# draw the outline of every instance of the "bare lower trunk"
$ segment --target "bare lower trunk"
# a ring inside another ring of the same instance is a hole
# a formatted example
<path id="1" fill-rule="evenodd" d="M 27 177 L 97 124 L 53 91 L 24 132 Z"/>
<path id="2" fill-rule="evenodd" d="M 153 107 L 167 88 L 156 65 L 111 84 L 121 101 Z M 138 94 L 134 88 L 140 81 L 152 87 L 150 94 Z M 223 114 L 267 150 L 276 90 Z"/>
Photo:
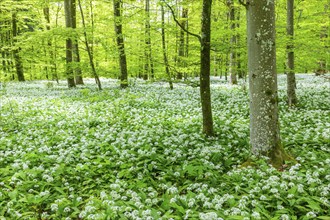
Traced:
<path id="1" fill-rule="evenodd" d="M 185 41 L 185 36 L 186 32 L 182 29 L 180 29 L 179 43 L 178 48 L 178 63 L 180 68 L 177 74 L 177 79 L 181 80 L 185 74 L 186 71 L 183 69 L 186 67 L 185 62 L 186 53 L 185 55 L 186 50 Z M 187 29 L 187 25 L 188 9 L 184 7 L 182 8 L 182 12 L 181 19 L 182 17 L 181 25 Z"/>
<path id="2" fill-rule="evenodd" d="M 76 85 L 82 85 L 84 84 L 82 76 L 82 71 L 80 67 L 80 58 L 78 42 L 77 36 L 75 36 L 75 38 L 73 40 L 73 60 L 75 64 L 74 65 L 74 71 L 75 81 Z M 71 0 L 72 2 L 71 8 L 72 12 L 72 27 L 75 31 L 77 25 L 76 24 L 76 0 Z"/>
<path id="3" fill-rule="evenodd" d="M 237 75 L 236 53 L 236 35 L 235 31 L 236 27 L 235 20 L 235 13 L 234 2 L 231 1 L 233 0 L 228 0 L 227 3 L 229 10 L 230 28 L 232 32 L 232 35 L 230 41 L 230 48 L 229 65 L 230 83 L 233 84 L 237 84 Z"/>
<path id="4" fill-rule="evenodd" d="M 169 72 L 169 67 L 167 55 L 166 50 L 165 30 L 165 26 L 164 11 L 164 7 L 165 6 L 161 5 L 162 27 L 161 31 L 162 37 L 162 43 L 163 55 L 165 67 L 166 74 L 168 77 L 169 84 L 171 91 L 173 88 L 173 84 L 170 71 Z"/>
<path id="5" fill-rule="evenodd" d="M 102 90 L 101 82 L 95 68 L 93 56 L 92 50 L 89 45 L 86 29 L 86 27 L 84 15 L 80 0 L 78 0 L 79 7 L 81 15 L 83 27 L 84 28 L 83 31 L 85 42 L 86 49 L 88 54 L 90 64 L 92 71 L 92 73 L 94 77 L 99 90 Z"/>
<path id="6" fill-rule="evenodd" d="M 210 39 L 211 31 L 210 27 L 211 23 L 211 10 L 212 0 L 203 0 L 202 24 L 201 33 L 201 57 L 200 80 L 200 91 L 202 108 L 203 120 L 203 132 L 208 136 L 214 135 L 213 124 L 212 111 L 211 104 L 210 81 Z"/>
<path id="7" fill-rule="evenodd" d="M 18 49 L 14 49 L 13 52 L 15 62 L 16 72 L 18 80 L 19 81 L 25 81 L 24 73 L 23 68 L 23 63 L 21 57 L 19 53 L 20 52 L 20 48 L 16 48 Z M 17 20 L 17 16 L 15 11 L 12 16 L 12 32 L 14 40 L 13 40 L 15 44 L 17 42 L 16 38 L 18 34 Z"/>
<path id="8" fill-rule="evenodd" d="M 275 34 L 275 5 L 273 0 L 268 1 L 260 0 L 252 0 L 247 8 L 248 20 L 248 64 L 250 92 L 250 139 L 252 147 L 252 153 L 257 156 L 264 155 L 270 157 L 270 162 L 275 166 L 279 166 L 284 162 L 286 155 L 281 145 L 279 120 L 278 113 L 278 99 L 277 86 L 276 63 Z"/>
<path id="9" fill-rule="evenodd" d="M 74 75 L 72 66 L 73 56 L 72 52 L 73 50 L 73 45 L 72 40 L 71 38 L 67 38 L 66 41 L 66 73 L 68 85 L 69 88 L 74 87 L 75 87 Z M 72 1 L 70 0 L 65 0 L 64 2 L 65 14 L 65 18 L 66 28 L 72 28 L 72 5 L 71 7 Z"/>
<path id="10" fill-rule="evenodd" d="M 294 34 L 294 0 L 287 0 L 287 34 L 289 38 L 289 41 L 287 45 L 287 88 L 288 104 L 291 108 L 291 106 L 295 106 L 297 103 L 297 99 L 295 89 L 296 91 L 296 84 L 294 66 L 294 46 L 293 42 Z"/>
<path id="11" fill-rule="evenodd" d="M 120 83 L 121 88 L 125 88 L 128 87 L 128 80 L 127 67 L 125 49 L 124 44 L 124 40 L 122 30 L 121 17 L 122 1 L 120 0 L 113 0 L 114 2 L 114 9 L 115 25 L 115 29 L 117 45 L 119 52 L 119 59 L 121 75 L 120 74 L 121 85 Z"/>

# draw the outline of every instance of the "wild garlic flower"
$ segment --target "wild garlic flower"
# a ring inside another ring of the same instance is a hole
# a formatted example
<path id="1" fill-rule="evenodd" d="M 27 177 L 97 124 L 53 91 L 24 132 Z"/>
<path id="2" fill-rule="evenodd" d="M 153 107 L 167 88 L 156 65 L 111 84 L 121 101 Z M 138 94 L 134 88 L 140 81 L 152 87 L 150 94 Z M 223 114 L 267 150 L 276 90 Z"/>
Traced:
<path id="1" fill-rule="evenodd" d="M 51 210 L 54 212 L 56 212 L 58 209 L 58 205 L 56 204 L 52 204 L 51 206 Z"/>
<path id="2" fill-rule="evenodd" d="M 256 212 L 254 210 L 251 216 L 255 219 L 257 220 L 261 219 L 261 217 L 259 213 L 260 212 Z"/>
<path id="3" fill-rule="evenodd" d="M 290 220 L 290 218 L 287 214 L 283 214 L 280 216 L 280 220 Z"/>
<path id="4" fill-rule="evenodd" d="M 310 218 L 314 218 L 318 216 L 317 215 L 315 212 L 311 211 L 307 213 L 306 216 Z"/>

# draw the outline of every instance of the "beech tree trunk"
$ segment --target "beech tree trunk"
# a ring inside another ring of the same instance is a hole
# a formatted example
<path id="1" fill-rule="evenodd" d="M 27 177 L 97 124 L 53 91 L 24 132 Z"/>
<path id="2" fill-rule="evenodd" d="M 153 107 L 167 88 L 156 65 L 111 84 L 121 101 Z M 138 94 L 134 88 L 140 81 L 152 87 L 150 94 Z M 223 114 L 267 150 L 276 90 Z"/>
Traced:
<path id="1" fill-rule="evenodd" d="M 250 102 L 250 139 L 252 147 L 252 153 L 257 156 L 264 155 L 270 157 L 270 163 L 277 167 L 281 165 L 287 157 L 281 144 L 278 110 L 278 98 L 277 85 L 276 62 L 275 31 L 275 5 L 274 0 L 251 0 L 247 6 L 247 15 L 248 19 L 247 23 L 248 59 L 249 88 Z"/>
<path id="2" fill-rule="evenodd" d="M 235 20 L 235 10 L 234 3 L 232 0 L 228 0 L 227 3 L 228 8 L 229 6 L 229 16 L 230 28 L 232 32 L 232 34 L 230 40 L 230 50 L 229 63 L 229 67 L 230 83 L 233 84 L 237 84 L 237 73 L 236 54 L 236 35 L 235 31 L 236 27 Z"/>
<path id="3" fill-rule="evenodd" d="M 149 77 L 149 74 L 153 80 L 154 76 L 154 71 L 151 46 L 150 26 L 150 0 L 145 0 L 145 55 L 144 74 L 144 78 L 146 81 Z"/>
<path id="4" fill-rule="evenodd" d="M 201 55 L 200 78 L 200 91 L 202 108 L 203 120 L 203 132 L 208 136 L 214 135 L 213 124 L 212 111 L 211 104 L 210 81 L 210 64 L 211 60 L 210 55 L 210 44 L 211 28 L 210 30 L 211 22 L 211 10 L 212 0 L 203 0 L 202 18 L 201 27 Z"/>
<path id="5" fill-rule="evenodd" d="M 294 0 L 287 0 L 287 33 L 289 40 L 288 44 L 287 45 L 287 87 L 288 105 L 291 107 L 296 105 L 297 103 L 297 99 L 295 90 L 296 90 L 295 70 L 294 69 L 294 46 L 293 42 L 294 34 Z"/>
<path id="6" fill-rule="evenodd" d="M 237 71 L 238 78 L 242 79 L 245 78 L 246 74 L 245 75 L 245 70 L 243 70 L 242 63 L 241 53 L 241 49 L 240 49 L 242 44 L 241 43 L 241 36 L 239 32 L 240 26 L 240 22 L 241 18 L 240 13 L 240 8 L 238 7 L 236 11 L 236 16 L 237 14 L 236 21 L 236 29 L 238 33 L 236 35 L 236 49 L 237 47 L 236 53 Z"/>
<path id="7" fill-rule="evenodd" d="M 93 75 L 99 90 L 102 90 L 101 82 L 95 68 L 94 62 L 92 49 L 89 45 L 86 29 L 85 19 L 83 11 L 80 0 L 78 0 L 79 7 L 81 15 L 83 27 L 83 31 L 85 42 L 85 46 L 88 54 L 89 60 Z"/>
<path id="8" fill-rule="evenodd" d="M 128 81 L 127 66 L 125 50 L 124 45 L 124 40 L 122 30 L 122 25 L 121 20 L 122 20 L 121 16 L 122 0 L 113 0 L 114 6 L 115 29 L 117 45 L 119 52 L 119 57 L 121 76 L 120 74 L 121 85 L 120 83 L 121 88 L 124 88 L 128 87 Z"/>
<path id="9" fill-rule="evenodd" d="M 21 57 L 19 53 L 20 52 L 20 48 L 18 47 L 17 49 L 15 45 L 14 45 L 15 47 L 14 51 L 13 49 L 13 54 L 15 62 L 16 72 L 18 79 L 18 81 L 25 81 L 23 66 L 23 63 Z M 18 35 L 17 19 L 17 15 L 15 11 L 12 15 L 12 28 L 13 40 L 14 44 L 16 44 L 17 41 L 16 38 Z"/>
<path id="10" fill-rule="evenodd" d="M 180 27 L 180 32 L 178 50 L 178 63 L 180 68 L 177 74 L 177 79 L 181 80 L 185 74 L 185 71 L 182 70 L 186 67 L 186 64 L 184 60 L 186 56 L 185 51 L 186 53 L 185 40 L 185 31 L 181 28 Z M 183 6 L 181 16 L 182 22 L 181 20 L 181 25 L 187 29 L 187 25 L 188 9 L 184 7 Z"/>
<path id="11" fill-rule="evenodd" d="M 75 87 L 74 75 L 72 66 L 73 58 L 73 45 L 71 37 L 67 37 L 66 42 L 66 73 L 68 85 L 69 88 L 74 87 Z M 66 28 L 72 28 L 72 0 L 64 0 L 65 18 Z"/>
<path id="12" fill-rule="evenodd" d="M 56 63 L 55 54 L 53 50 L 52 40 L 50 39 L 48 39 L 47 42 L 47 46 L 46 53 L 49 54 L 50 58 L 50 63 L 49 61 L 51 67 L 50 70 L 52 77 L 52 79 L 57 81 L 58 84 L 58 77 L 56 71 Z M 47 5 L 47 6 L 43 8 L 44 17 L 46 21 L 46 30 L 49 31 L 50 31 L 51 27 L 50 26 L 50 14 L 49 5 Z M 48 68 L 45 70 L 48 71 Z"/>
<path id="13" fill-rule="evenodd" d="M 76 35 L 73 41 L 73 53 L 74 69 L 75 81 L 76 85 L 82 85 L 84 84 L 82 76 L 82 71 L 80 67 L 80 61 L 79 46 L 77 37 Z M 71 7 L 72 13 L 71 11 L 72 17 L 72 28 L 75 29 L 76 29 L 77 24 L 76 23 L 76 0 L 71 0 L 72 2 L 72 9 Z"/>
<path id="14" fill-rule="evenodd" d="M 173 84 L 170 71 L 169 72 L 169 67 L 167 55 L 166 50 L 165 30 L 165 16 L 164 7 L 165 6 L 161 5 L 161 13 L 162 23 L 161 21 L 162 26 L 161 31 L 162 39 L 162 43 L 163 55 L 165 67 L 166 75 L 168 76 L 169 84 L 171 91 L 173 88 Z"/>

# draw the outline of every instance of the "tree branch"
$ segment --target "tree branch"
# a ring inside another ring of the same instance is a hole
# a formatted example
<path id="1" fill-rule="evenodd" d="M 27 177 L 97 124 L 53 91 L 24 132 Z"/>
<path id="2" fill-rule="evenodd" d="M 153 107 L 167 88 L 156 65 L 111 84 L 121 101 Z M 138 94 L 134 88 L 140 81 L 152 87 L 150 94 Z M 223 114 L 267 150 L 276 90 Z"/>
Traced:
<path id="1" fill-rule="evenodd" d="M 188 34 L 195 37 L 199 40 L 200 43 L 201 41 L 201 36 L 197 34 L 195 34 L 187 30 L 177 19 L 175 15 L 175 13 L 173 9 L 168 3 L 163 0 L 162 2 L 170 9 L 172 15 L 174 20 L 179 27 Z"/>
<path id="2" fill-rule="evenodd" d="M 244 6 L 245 7 L 247 7 L 249 4 L 248 0 L 247 0 L 245 4 L 244 0 L 238 0 L 240 4 Z"/>

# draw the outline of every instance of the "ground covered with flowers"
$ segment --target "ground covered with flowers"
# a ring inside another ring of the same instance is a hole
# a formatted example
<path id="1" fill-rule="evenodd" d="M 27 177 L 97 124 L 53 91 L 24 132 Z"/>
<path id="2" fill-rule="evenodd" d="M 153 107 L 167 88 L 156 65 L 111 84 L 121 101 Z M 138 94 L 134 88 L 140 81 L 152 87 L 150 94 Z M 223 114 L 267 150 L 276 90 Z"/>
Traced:
<path id="1" fill-rule="evenodd" d="M 201 109 L 199 99 L 199 88 L 176 82 L 174 91 L 168 90 L 168 83 L 133 81 L 127 90 L 120 90 L 116 81 L 103 79 L 104 91 L 98 92 L 92 80 L 86 80 L 86 85 L 75 89 L 68 89 L 64 80 L 59 84 L 46 82 L 2 83 L 0 90 L 0 219 L 142 219 L 175 219 L 229 220 L 252 219 L 330 219 L 330 130 L 330 105 L 329 82 L 318 76 L 298 75 L 297 80 L 297 92 L 300 104 L 294 110 L 286 107 L 285 76 L 279 77 L 279 98 L 282 141 L 285 147 L 296 159 L 298 163 L 291 163 L 279 170 L 274 169 L 262 160 L 256 160 L 253 167 L 240 167 L 250 156 L 249 147 L 249 122 L 248 93 L 240 86 L 230 86 L 220 79 L 212 78 L 212 96 L 216 137 L 208 139 L 201 134 Z"/>

